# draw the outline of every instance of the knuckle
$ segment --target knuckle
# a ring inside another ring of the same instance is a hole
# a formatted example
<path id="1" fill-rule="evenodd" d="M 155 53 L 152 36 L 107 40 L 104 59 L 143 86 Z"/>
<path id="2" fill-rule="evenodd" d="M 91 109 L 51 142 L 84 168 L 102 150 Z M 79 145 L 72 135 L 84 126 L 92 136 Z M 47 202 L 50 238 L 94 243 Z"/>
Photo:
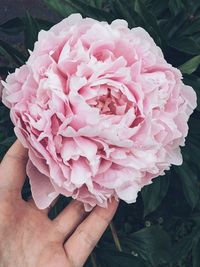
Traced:
<path id="1" fill-rule="evenodd" d="M 108 214 L 100 212 L 98 210 L 96 211 L 95 212 L 97 217 L 99 221 L 103 222 L 105 225 L 108 225 L 110 222 L 112 218 Z"/>
<path id="2" fill-rule="evenodd" d="M 77 229 L 76 232 L 77 235 L 80 241 L 81 239 L 85 245 L 90 249 L 93 249 L 95 247 L 96 243 L 97 242 L 95 237 L 87 231 L 80 225 Z"/>
<path id="3" fill-rule="evenodd" d="M 86 213 L 84 209 L 84 207 L 82 203 L 77 201 L 75 201 L 73 202 L 74 208 L 76 211 L 81 217 L 85 215 Z"/>
<path id="4" fill-rule="evenodd" d="M 6 157 L 10 160 L 20 162 L 26 162 L 28 158 L 29 157 L 27 157 L 24 155 L 19 155 L 21 154 L 16 155 L 12 155 L 14 154 L 8 152 L 6 155 Z"/>

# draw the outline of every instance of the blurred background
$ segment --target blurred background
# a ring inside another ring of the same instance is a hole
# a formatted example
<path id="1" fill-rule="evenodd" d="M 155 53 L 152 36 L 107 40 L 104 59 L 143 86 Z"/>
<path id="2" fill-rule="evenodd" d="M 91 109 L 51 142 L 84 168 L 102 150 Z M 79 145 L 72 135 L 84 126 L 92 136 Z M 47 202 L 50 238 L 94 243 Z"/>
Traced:
<path id="1" fill-rule="evenodd" d="M 25 15 L 26 11 L 28 11 L 33 15 L 31 16 L 38 17 L 44 19 L 49 19 L 53 21 L 57 21 L 59 20 L 59 16 L 54 12 L 50 9 L 48 7 L 42 0 L 1 0 L 0 19 L 0 24 L 12 18 L 17 17 L 21 17 Z"/>

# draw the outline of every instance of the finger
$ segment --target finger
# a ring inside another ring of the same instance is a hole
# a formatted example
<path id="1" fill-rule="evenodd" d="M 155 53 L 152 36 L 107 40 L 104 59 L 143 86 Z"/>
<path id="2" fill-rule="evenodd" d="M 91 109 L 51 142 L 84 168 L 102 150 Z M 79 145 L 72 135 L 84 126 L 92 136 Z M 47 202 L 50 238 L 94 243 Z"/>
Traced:
<path id="1" fill-rule="evenodd" d="M 67 239 L 71 234 L 84 219 L 87 215 L 89 213 L 86 213 L 84 207 L 83 203 L 80 202 L 76 200 L 72 200 L 68 206 L 53 220 L 53 224 L 54 222 L 56 228 L 61 235 L 63 239 L 63 241 Z"/>
<path id="2" fill-rule="evenodd" d="M 38 209 L 33 199 L 31 198 L 27 200 L 28 206 L 32 207 L 33 208 L 38 210 Z M 48 210 L 50 209 L 47 208 L 39 211 L 41 211 L 41 213 L 48 214 Z"/>
<path id="3" fill-rule="evenodd" d="M 23 185 L 26 175 L 26 166 L 28 158 L 28 156 L 27 149 L 24 148 L 21 143 L 17 140 L 11 147 L 6 154 L 0 165 L 0 188 L 3 188 L 15 190 L 19 190 L 20 193 Z"/>
<path id="4" fill-rule="evenodd" d="M 57 197 L 53 202 L 52 202 L 50 206 L 44 209 L 40 209 L 40 211 L 38 208 L 35 203 L 34 199 L 31 197 L 27 200 L 28 205 L 32 207 L 33 208 L 38 210 L 42 213 L 47 215 L 54 206 L 56 203 L 58 199 Z"/>
<path id="5" fill-rule="evenodd" d="M 114 200 L 109 204 L 107 209 L 99 207 L 96 207 L 86 219 L 79 226 L 74 233 L 68 240 L 64 245 L 65 250 L 67 255 L 68 255 L 69 259 L 73 266 L 83 266 L 83 265 L 93 249 L 106 229 L 108 225 L 112 219 L 116 211 L 118 205 L 117 201 Z"/>
<path id="6" fill-rule="evenodd" d="M 36 210 L 45 215 L 48 215 L 49 211 L 50 213 L 51 205 L 47 208 L 43 209 L 38 209 L 38 208 L 35 203 L 33 199 L 29 199 L 27 202 L 29 206 L 35 210 Z"/>

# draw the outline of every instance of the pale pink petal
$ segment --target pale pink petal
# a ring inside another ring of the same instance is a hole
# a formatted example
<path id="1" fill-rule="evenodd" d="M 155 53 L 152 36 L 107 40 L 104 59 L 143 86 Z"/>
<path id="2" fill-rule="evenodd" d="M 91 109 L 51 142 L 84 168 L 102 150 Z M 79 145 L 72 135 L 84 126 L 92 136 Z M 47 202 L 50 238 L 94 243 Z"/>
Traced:
<path id="1" fill-rule="evenodd" d="M 27 175 L 29 176 L 30 180 L 31 189 L 33 198 L 38 208 L 43 209 L 47 208 L 52 202 L 57 196 L 58 198 L 58 193 L 56 193 L 54 188 L 51 183 L 48 177 L 38 171 L 38 169 L 30 162 L 32 161 L 28 161 L 27 168 Z"/>
<path id="2" fill-rule="evenodd" d="M 80 160 L 73 161 L 72 167 L 71 178 L 71 182 L 77 186 L 78 187 L 79 187 L 88 182 L 88 179 L 90 182 L 91 176 L 91 170 L 90 172 L 89 168 L 86 163 L 83 159 L 78 159 Z"/>

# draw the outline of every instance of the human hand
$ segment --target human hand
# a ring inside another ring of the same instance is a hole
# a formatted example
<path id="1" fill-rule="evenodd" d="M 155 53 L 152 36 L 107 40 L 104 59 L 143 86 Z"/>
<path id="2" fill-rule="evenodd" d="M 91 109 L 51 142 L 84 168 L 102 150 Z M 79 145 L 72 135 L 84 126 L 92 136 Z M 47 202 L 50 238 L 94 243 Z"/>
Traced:
<path id="1" fill-rule="evenodd" d="M 23 185 L 26 174 L 25 169 L 28 157 L 27 152 L 17 140 L 12 147 L 11 147 L 2 161 L 0 167 L 0 267 L 78 267 L 82 266 L 107 227 L 117 208 L 117 202 L 113 200 L 107 209 L 96 207 L 89 215 L 84 211 L 83 204 L 77 201 L 72 201 L 52 222 L 48 217 L 48 209 L 44 210 L 38 210 L 33 201 L 25 202 L 21 197 L 21 189 Z"/>

